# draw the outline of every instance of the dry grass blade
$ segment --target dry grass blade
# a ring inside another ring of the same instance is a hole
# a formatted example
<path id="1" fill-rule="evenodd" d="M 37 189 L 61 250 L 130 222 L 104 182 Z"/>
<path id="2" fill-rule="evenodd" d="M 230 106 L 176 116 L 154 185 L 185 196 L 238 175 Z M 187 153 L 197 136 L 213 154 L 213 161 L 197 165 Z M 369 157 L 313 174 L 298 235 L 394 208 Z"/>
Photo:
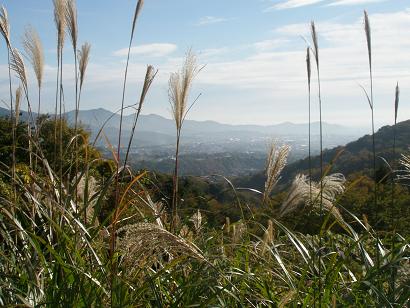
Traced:
<path id="1" fill-rule="evenodd" d="M 398 109 L 399 103 L 400 91 L 399 84 L 397 83 L 395 91 L 395 124 L 397 121 Z"/>
<path id="2" fill-rule="evenodd" d="M 265 188 L 263 198 L 265 202 L 268 199 L 273 189 L 279 180 L 280 178 L 280 174 L 284 167 L 286 166 L 288 154 L 289 154 L 290 148 L 288 145 L 284 145 L 279 148 L 273 143 L 270 148 L 267 160 L 266 173 L 267 178 L 265 182 Z"/>
<path id="3" fill-rule="evenodd" d="M 198 68 L 196 64 L 196 57 L 193 52 L 189 50 L 186 57 L 182 70 L 179 72 L 172 73 L 169 80 L 169 98 L 171 105 L 173 116 L 176 124 L 177 130 L 181 129 L 186 110 L 187 110 L 187 103 L 192 82 L 198 71 Z"/>
<path id="4" fill-rule="evenodd" d="M 11 69 L 15 72 L 22 83 L 25 91 L 27 91 L 27 78 L 25 65 L 22 57 L 19 51 L 15 48 L 12 49 L 11 65 Z"/>
<path id="5" fill-rule="evenodd" d="M 82 45 L 80 50 L 78 52 L 79 69 L 80 77 L 80 87 L 81 89 L 84 81 L 85 75 L 89 60 L 89 57 L 91 45 L 87 42 Z"/>
<path id="6" fill-rule="evenodd" d="M 54 8 L 54 19 L 57 31 L 57 46 L 59 51 L 63 48 L 65 35 L 65 30 L 67 23 L 66 17 L 66 13 L 67 1 L 65 0 L 53 0 Z"/>
<path id="7" fill-rule="evenodd" d="M 17 126 L 19 121 L 20 111 L 20 107 L 22 92 L 22 87 L 20 86 L 16 89 L 15 98 L 15 125 Z"/>
<path id="8" fill-rule="evenodd" d="M 43 76 L 44 66 L 44 57 L 42 44 L 38 34 L 34 28 L 30 27 L 26 29 L 23 39 L 23 45 L 25 52 L 33 67 L 36 77 L 38 83 L 38 87 L 41 88 Z"/>
<path id="9" fill-rule="evenodd" d="M 78 31 L 77 14 L 76 1 L 74 0 L 67 0 L 65 12 L 65 18 L 67 25 L 68 35 L 69 33 L 72 42 L 73 48 L 75 51 L 77 49 Z"/>
<path id="10" fill-rule="evenodd" d="M 165 257 L 170 261 L 176 257 L 182 256 L 185 257 L 191 257 L 200 260 L 205 260 L 200 251 L 196 246 L 162 228 L 156 224 L 146 223 L 137 223 L 139 224 L 129 225 L 119 229 L 118 234 L 124 233 L 124 236 L 119 237 L 118 243 L 118 247 L 124 256 L 123 262 L 131 269 L 134 268 L 138 270 L 138 268 L 147 264 L 154 264 L 163 261 Z"/>
<path id="11" fill-rule="evenodd" d="M 371 43 L 371 31 L 370 24 L 367 11 L 365 9 L 364 14 L 364 21 L 365 31 L 367 44 L 369 63 L 371 69 L 372 66 L 372 62 Z"/>
<path id="12" fill-rule="evenodd" d="M 0 11 L 0 31 L 4 38 L 8 47 L 10 48 L 11 44 L 10 43 L 10 27 L 9 23 L 7 9 L 6 11 L 5 7 L 1 6 Z"/>

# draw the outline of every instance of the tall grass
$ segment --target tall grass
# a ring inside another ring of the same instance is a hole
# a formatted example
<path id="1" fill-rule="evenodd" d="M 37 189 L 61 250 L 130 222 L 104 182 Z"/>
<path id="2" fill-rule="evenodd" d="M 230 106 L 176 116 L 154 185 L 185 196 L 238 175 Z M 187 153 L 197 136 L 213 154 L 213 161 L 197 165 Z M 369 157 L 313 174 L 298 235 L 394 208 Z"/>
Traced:
<path id="1" fill-rule="evenodd" d="M 192 84 L 194 78 L 198 72 L 198 68 L 196 62 L 196 58 L 192 51 L 189 49 L 184 63 L 180 72 L 172 73 L 169 79 L 169 100 L 171 105 L 172 113 L 176 127 L 176 139 L 175 162 L 173 177 L 173 193 L 172 198 L 171 221 L 171 230 L 174 230 L 179 219 L 177 211 L 178 205 L 178 191 L 179 181 L 178 177 L 179 165 L 179 156 L 181 133 L 183 124 L 186 116 L 194 103 L 190 106 L 188 106 L 189 94 Z"/>
<path id="2" fill-rule="evenodd" d="M 322 104 L 321 89 L 320 70 L 319 53 L 318 38 L 315 24 L 312 20 L 311 25 L 311 37 L 313 45 L 312 50 L 314 57 L 316 66 L 317 74 L 318 93 L 319 109 L 319 129 L 320 157 L 320 190 L 319 194 L 320 200 L 320 215 L 323 216 L 323 176 L 324 178 L 323 169 L 323 138 L 322 115 Z M 319 289 L 318 287 L 319 295 L 319 305 L 321 305 L 322 299 L 322 291 L 321 276 L 322 272 L 321 265 L 321 255 L 320 251 L 318 256 L 319 262 L 318 272 L 319 276 Z M 319 240 L 319 245 L 321 246 L 322 237 L 320 235 Z"/>

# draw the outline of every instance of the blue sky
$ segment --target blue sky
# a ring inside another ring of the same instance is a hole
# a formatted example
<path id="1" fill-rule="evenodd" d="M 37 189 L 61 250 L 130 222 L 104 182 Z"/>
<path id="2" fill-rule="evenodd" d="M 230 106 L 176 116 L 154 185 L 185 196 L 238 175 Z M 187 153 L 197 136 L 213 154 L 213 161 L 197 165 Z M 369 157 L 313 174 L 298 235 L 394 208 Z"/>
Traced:
<path id="1" fill-rule="evenodd" d="M 369 126 L 369 108 L 359 85 L 368 86 L 368 78 L 366 44 L 363 29 L 363 9 L 368 10 L 372 27 L 375 87 L 375 114 L 378 125 L 391 123 L 393 116 L 394 88 L 397 80 L 401 86 L 400 120 L 410 119 L 410 104 L 408 87 L 410 81 L 410 4 L 408 0 L 220 0 L 146 0 L 137 25 L 131 58 L 130 75 L 125 103 L 134 103 L 138 98 L 147 63 L 153 65 L 159 72 L 144 107 L 144 113 L 154 113 L 170 117 L 167 89 L 167 83 L 170 73 L 178 69 L 188 48 L 192 48 L 198 57 L 198 62 L 205 67 L 194 82 L 191 98 L 203 93 L 188 118 L 199 120 L 213 120 L 226 123 L 272 124 L 286 121 L 307 122 L 307 101 L 305 55 L 306 43 L 302 37 L 309 39 L 309 22 L 315 19 L 319 36 L 323 98 L 323 117 L 324 121 L 365 127 Z M 125 49 L 128 43 L 130 28 L 136 0 L 77 0 L 80 42 L 89 41 L 92 46 L 90 63 L 84 87 L 82 109 L 103 107 L 112 111 L 120 107 L 122 77 L 125 64 Z M 46 61 L 43 107 L 45 111 L 53 111 L 56 65 L 55 29 L 53 21 L 52 0 L 33 1 L 8 0 L 0 2 L 8 9 L 11 24 L 12 42 L 18 49 L 26 25 L 33 25 L 40 34 L 44 46 Z M 73 108 L 73 57 L 71 47 L 66 41 L 64 58 L 64 79 L 67 111 Z M 0 49 L 0 99 L 8 101 L 6 51 L 3 43 Z M 317 99 L 313 98 L 313 120 L 317 119 Z M 34 78 L 30 72 L 31 79 L 30 90 L 35 93 Z M 312 84 L 316 96 L 316 83 Z"/>

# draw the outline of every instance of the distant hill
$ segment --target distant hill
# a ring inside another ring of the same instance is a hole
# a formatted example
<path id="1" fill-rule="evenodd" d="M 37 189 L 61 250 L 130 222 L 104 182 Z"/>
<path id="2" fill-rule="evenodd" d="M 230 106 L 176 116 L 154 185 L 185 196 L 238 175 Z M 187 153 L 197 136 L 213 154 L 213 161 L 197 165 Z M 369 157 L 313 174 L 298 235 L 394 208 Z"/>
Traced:
<path id="1" fill-rule="evenodd" d="M 331 165 L 331 172 L 341 172 L 347 177 L 359 173 L 371 176 L 373 163 L 372 144 L 372 135 L 366 135 L 346 145 L 324 150 L 323 154 L 324 166 L 325 169 Z M 393 156 L 393 144 L 394 126 L 385 126 L 379 129 L 375 134 L 375 141 L 378 173 L 382 176 L 387 167 L 384 161 L 391 162 L 401 157 L 401 153 L 405 153 L 409 151 L 410 141 L 410 120 L 398 123 L 395 128 L 396 130 L 396 157 Z M 281 183 L 289 183 L 297 173 L 309 174 L 309 162 L 308 158 L 304 158 L 288 165 L 283 169 Z M 244 186 L 262 188 L 266 177 L 262 171 L 251 176 L 237 179 L 237 183 Z M 318 179 L 320 175 L 320 155 L 311 157 L 312 171 L 313 178 Z"/>

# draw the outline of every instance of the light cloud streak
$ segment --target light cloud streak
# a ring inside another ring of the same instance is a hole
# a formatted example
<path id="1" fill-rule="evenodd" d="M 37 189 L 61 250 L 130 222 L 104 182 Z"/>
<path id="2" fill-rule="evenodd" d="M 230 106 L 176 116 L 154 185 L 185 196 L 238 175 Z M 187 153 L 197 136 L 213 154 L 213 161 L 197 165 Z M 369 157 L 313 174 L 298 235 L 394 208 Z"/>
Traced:
<path id="1" fill-rule="evenodd" d="M 175 44 L 167 43 L 155 43 L 151 44 L 148 44 L 131 47 L 131 54 L 140 55 L 151 57 L 161 57 L 166 56 L 171 54 L 175 51 L 177 50 L 177 46 Z M 126 56 L 128 52 L 128 48 L 124 48 L 114 52 L 114 55 L 119 56 Z"/>
<path id="2" fill-rule="evenodd" d="M 227 18 L 211 16 L 205 16 L 201 18 L 200 18 L 198 22 L 197 21 L 196 26 L 202 26 L 224 22 L 228 20 Z"/>

